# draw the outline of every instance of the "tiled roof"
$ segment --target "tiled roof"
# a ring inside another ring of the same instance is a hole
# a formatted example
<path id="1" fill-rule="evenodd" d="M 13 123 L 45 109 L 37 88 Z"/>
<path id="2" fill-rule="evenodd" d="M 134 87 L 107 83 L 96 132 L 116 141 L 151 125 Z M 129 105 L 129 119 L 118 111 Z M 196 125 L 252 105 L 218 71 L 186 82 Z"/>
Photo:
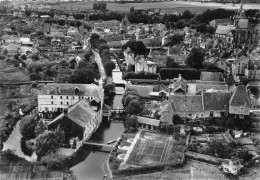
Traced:
<path id="1" fill-rule="evenodd" d="M 147 85 L 149 86 L 141 85 L 126 85 L 126 90 L 128 89 L 132 89 L 137 90 L 138 94 L 142 97 L 149 97 L 149 93 L 153 91 L 153 87 L 155 86 L 151 86 Z"/>
<path id="2" fill-rule="evenodd" d="M 229 102 L 231 95 L 230 93 L 216 92 L 212 92 L 214 93 L 204 93 L 202 94 L 203 100 L 204 110 L 208 111 L 213 110 L 228 110 L 229 106 Z"/>
<path id="3" fill-rule="evenodd" d="M 250 106 L 250 102 L 247 90 L 246 91 L 246 86 L 242 85 L 237 85 L 239 86 L 235 87 L 234 93 L 232 95 L 230 101 L 230 105 L 235 106 Z"/>
<path id="4" fill-rule="evenodd" d="M 68 112 L 67 117 L 80 126 L 84 128 L 89 122 L 90 121 L 95 118 L 96 114 L 96 113 L 91 107 L 88 99 L 83 99 L 74 105 L 68 108 Z M 49 125 L 65 116 L 63 112 L 62 114 L 55 118 Z"/>
<path id="5" fill-rule="evenodd" d="M 201 91 L 204 90 L 212 89 L 219 90 L 225 90 L 229 88 L 225 85 L 219 84 L 220 85 L 216 84 L 196 84 L 196 93 Z"/>
<path id="6" fill-rule="evenodd" d="M 218 26 L 215 33 L 217 34 L 221 34 L 226 35 L 230 33 L 232 32 L 230 31 L 236 28 L 231 26 L 226 26 L 218 25 Z"/>
<path id="7" fill-rule="evenodd" d="M 92 84 L 72 84 L 54 83 L 50 83 L 46 85 L 45 85 L 38 94 L 41 95 L 47 95 L 48 93 L 51 95 L 76 95 L 75 93 L 75 89 L 78 88 L 79 90 L 80 91 L 76 94 L 79 95 L 94 96 L 99 97 L 103 96 L 103 88 L 99 86 Z"/>
<path id="8" fill-rule="evenodd" d="M 249 19 L 239 19 L 238 26 L 238 28 L 245 29 L 246 29 L 250 28 Z"/>
<path id="9" fill-rule="evenodd" d="M 150 118 L 145 117 L 137 116 L 139 124 L 140 123 L 149 125 L 156 126 L 158 127 L 160 123 L 160 120 L 158 120 Z"/>
<path id="10" fill-rule="evenodd" d="M 203 111 L 202 96 L 190 95 L 189 96 L 183 95 L 173 95 L 169 97 L 169 101 L 171 102 L 171 106 L 174 112 L 201 112 Z"/>
<path id="11" fill-rule="evenodd" d="M 222 81 L 222 73 L 220 72 L 201 72 L 200 80 L 203 81 Z"/>

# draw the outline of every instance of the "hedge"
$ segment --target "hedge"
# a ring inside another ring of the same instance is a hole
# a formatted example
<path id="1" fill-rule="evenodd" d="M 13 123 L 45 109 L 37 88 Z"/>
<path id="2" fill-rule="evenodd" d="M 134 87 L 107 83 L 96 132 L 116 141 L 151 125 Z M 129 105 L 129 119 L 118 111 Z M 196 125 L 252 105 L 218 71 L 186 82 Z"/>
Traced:
<path id="1" fill-rule="evenodd" d="M 202 70 L 190 69 L 174 69 L 164 68 L 160 70 L 160 76 L 162 80 L 166 79 L 170 79 L 177 78 L 180 73 L 182 77 L 187 80 L 198 80 L 200 79 L 201 71 Z"/>
<path id="2" fill-rule="evenodd" d="M 146 72 L 142 72 L 136 73 L 132 72 L 128 72 L 123 75 L 123 79 L 158 79 L 159 75 L 154 73 Z"/>

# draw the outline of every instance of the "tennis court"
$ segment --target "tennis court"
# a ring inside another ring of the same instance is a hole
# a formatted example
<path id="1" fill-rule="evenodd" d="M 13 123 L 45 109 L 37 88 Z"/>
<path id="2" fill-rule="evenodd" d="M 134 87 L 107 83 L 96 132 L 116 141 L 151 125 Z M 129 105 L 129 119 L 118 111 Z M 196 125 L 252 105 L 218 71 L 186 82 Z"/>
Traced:
<path id="1" fill-rule="evenodd" d="M 151 132 L 143 132 L 143 134 L 138 138 L 140 138 L 137 142 L 128 160 L 128 164 L 144 165 L 159 164 L 165 164 L 168 158 L 168 155 L 172 147 L 173 142 L 173 138 L 171 136 L 153 133 Z"/>

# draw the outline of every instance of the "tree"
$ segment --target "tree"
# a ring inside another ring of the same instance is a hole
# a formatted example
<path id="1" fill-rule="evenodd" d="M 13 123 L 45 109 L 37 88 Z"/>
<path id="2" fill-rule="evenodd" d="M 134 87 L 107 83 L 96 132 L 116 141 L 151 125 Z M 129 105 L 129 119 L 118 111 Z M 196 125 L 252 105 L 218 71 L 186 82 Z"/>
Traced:
<path id="1" fill-rule="evenodd" d="M 139 97 L 139 95 L 137 91 L 132 89 L 126 89 L 121 101 L 122 101 L 123 106 L 125 104 L 125 100 L 126 96 L 131 95 L 129 94 L 134 95 L 138 97 Z"/>
<path id="2" fill-rule="evenodd" d="M 95 79 L 99 79 L 100 77 L 100 76 L 99 72 L 94 70 L 95 69 L 88 68 L 84 68 L 82 69 L 78 69 L 74 70 L 73 74 L 69 77 L 69 83 L 87 84 L 90 84 L 95 82 Z"/>
<path id="3" fill-rule="evenodd" d="M 193 48 L 189 54 L 186 60 L 186 63 L 188 67 L 197 69 L 201 69 L 203 67 L 204 55 L 202 52 L 202 50 L 197 48 Z"/>
<path id="4" fill-rule="evenodd" d="M 181 119 L 179 115 L 175 114 L 174 116 L 173 114 L 172 123 L 175 124 L 180 124 L 181 123 Z"/>
<path id="5" fill-rule="evenodd" d="M 37 73 L 33 73 L 29 75 L 30 80 L 33 81 L 37 80 L 41 80 L 41 79 L 40 75 L 36 74 Z"/>
<path id="6" fill-rule="evenodd" d="M 184 27 L 184 21 L 182 20 L 181 20 L 177 21 L 177 23 L 175 25 L 176 28 L 179 29 L 183 29 Z"/>
<path id="7" fill-rule="evenodd" d="M 108 45 L 106 44 L 101 44 L 99 47 L 99 54 L 101 55 L 103 51 L 103 50 L 107 49 L 108 51 L 110 49 Z"/>
<path id="8" fill-rule="evenodd" d="M 126 107 L 126 111 L 128 114 L 135 115 L 139 114 L 142 110 L 142 105 L 141 107 L 140 101 L 136 100 L 131 100 L 133 101 L 130 101 L 128 106 Z"/>
<path id="9" fill-rule="evenodd" d="M 175 35 L 171 35 L 167 37 L 165 45 L 170 46 L 176 45 L 180 43 L 184 40 L 184 35 L 178 34 L 173 34 Z"/>
<path id="10" fill-rule="evenodd" d="M 4 55 L 7 55 L 9 53 L 7 49 L 3 49 L 5 50 L 3 51 Z"/>
<path id="11" fill-rule="evenodd" d="M 130 118 L 126 118 L 125 125 L 127 131 L 131 131 L 132 132 L 137 131 L 138 125 L 138 121 L 136 116 Z"/>
<path id="12" fill-rule="evenodd" d="M 59 145 L 57 141 L 55 132 L 49 131 L 45 131 L 45 132 L 39 135 L 36 140 L 36 153 L 38 157 L 38 159 L 41 159 L 41 157 L 46 156 L 44 155 L 55 153 Z"/>
<path id="13" fill-rule="evenodd" d="M 122 50 L 128 49 L 126 48 L 128 47 L 133 51 L 135 55 L 144 55 L 148 53 L 149 53 L 149 51 L 146 47 L 142 41 L 130 40 L 122 46 Z"/>
<path id="14" fill-rule="evenodd" d="M 56 139 L 58 143 L 63 143 L 65 140 L 65 133 L 63 129 L 61 128 L 60 123 L 55 131 Z"/>
<path id="15" fill-rule="evenodd" d="M 64 21 L 66 20 L 59 20 L 57 21 L 59 25 L 64 26 L 66 22 Z"/>
<path id="16" fill-rule="evenodd" d="M 166 67 L 169 68 L 178 68 L 179 67 L 178 63 L 176 63 L 174 59 L 171 57 L 167 56 L 166 59 Z"/>
<path id="17" fill-rule="evenodd" d="M 23 117 L 20 123 L 20 131 L 22 135 L 25 139 L 31 139 L 35 137 L 35 127 L 36 127 L 38 123 L 38 119 L 35 117 L 31 115 Z"/>
<path id="18" fill-rule="evenodd" d="M 197 25 L 196 29 L 198 32 L 205 33 L 207 32 L 207 24 L 205 23 L 201 23 Z"/>
<path id="19" fill-rule="evenodd" d="M 125 97 L 125 98 L 123 106 L 126 107 L 127 107 L 132 100 L 138 100 L 139 101 L 140 100 L 138 96 L 134 95 L 130 95 L 132 94 L 128 95 Z"/>
<path id="20" fill-rule="evenodd" d="M 91 34 L 89 42 L 90 42 L 91 47 L 97 49 L 99 46 L 99 40 L 100 36 L 98 34 L 94 33 L 92 34 Z"/>
<path id="21" fill-rule="evenodd" d="M 181 17 L 183 19 L 190 19 L 194 17 L 194 14 L 191 13 L 191 11 L 187 10 L 185 11 L 184 11 Z"/>
<path id="22" fill-rule="evenodd" d="M 76 27 L 79 27 L 83 24 L 79 21 L 76 21 L 76 25 L 75 23 Z"/>
<path id="23" fill-rule="evenodd" d="M 34 130 L 36 136 L 40 135 L 41 134 L 47 129 L 42 120 L 40 120 L 35 128 L 35 132 Z"/>
<path id="24" fill-rule="evenodd" d="M 27 60 L 27 58 L 25 54 L 24 53 L 21 57 L 22 60 Z"/>
<path id="25" fill-rule="evenodd" d="M 113 69 L 117 68 L 116 67 L 115 63 L 110 60 L 111 61 L 108 61 L 103 64 L 104 66 L 105 71 L 107 76 L 112 77 L 112 73 Z"/>
<path id="26" fill-rule="evenodd" d="M 130 9 L 130 13 L 134 13 L 135 11 L 134 7 L 131 7 Z"/>
<path id="27" fill-rule="evenodd" d="M 39 56 L 35 54 L 34 53 L 31 57 L 32 60 L 37 61 L 39 60 Z"/>

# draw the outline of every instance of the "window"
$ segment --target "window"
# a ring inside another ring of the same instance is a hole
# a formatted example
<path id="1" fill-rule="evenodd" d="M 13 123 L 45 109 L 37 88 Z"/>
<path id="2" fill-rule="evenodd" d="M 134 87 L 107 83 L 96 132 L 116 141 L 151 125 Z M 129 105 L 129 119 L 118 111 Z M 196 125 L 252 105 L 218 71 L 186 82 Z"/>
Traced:
<path id="1" fill-rule="evenodd" d="M 62 96 L 60 96 L 60 99 L 62 99 Z"/>
<path id="2" fill-rule="evenodd" d="M 61 104 L 62 106 L 62 101 Z"/>
<path id="3" fill-rule="evenodd" d="M 53 106 L 53 101 L 51 103 Z"/>
<path id="4" fill-rule="evenodd" d="M 67 102 L 67 105 L 69 105 L 69 102 Z"/>
<path id="5" fill-rule="evenodd" d="M 53 96 L 51 96 L 51 99 L 53 99 Z"/>
<path id="6" fill-rule="evenodd" d="M 67 98 L 68 100 L 68 95 Z"/>

